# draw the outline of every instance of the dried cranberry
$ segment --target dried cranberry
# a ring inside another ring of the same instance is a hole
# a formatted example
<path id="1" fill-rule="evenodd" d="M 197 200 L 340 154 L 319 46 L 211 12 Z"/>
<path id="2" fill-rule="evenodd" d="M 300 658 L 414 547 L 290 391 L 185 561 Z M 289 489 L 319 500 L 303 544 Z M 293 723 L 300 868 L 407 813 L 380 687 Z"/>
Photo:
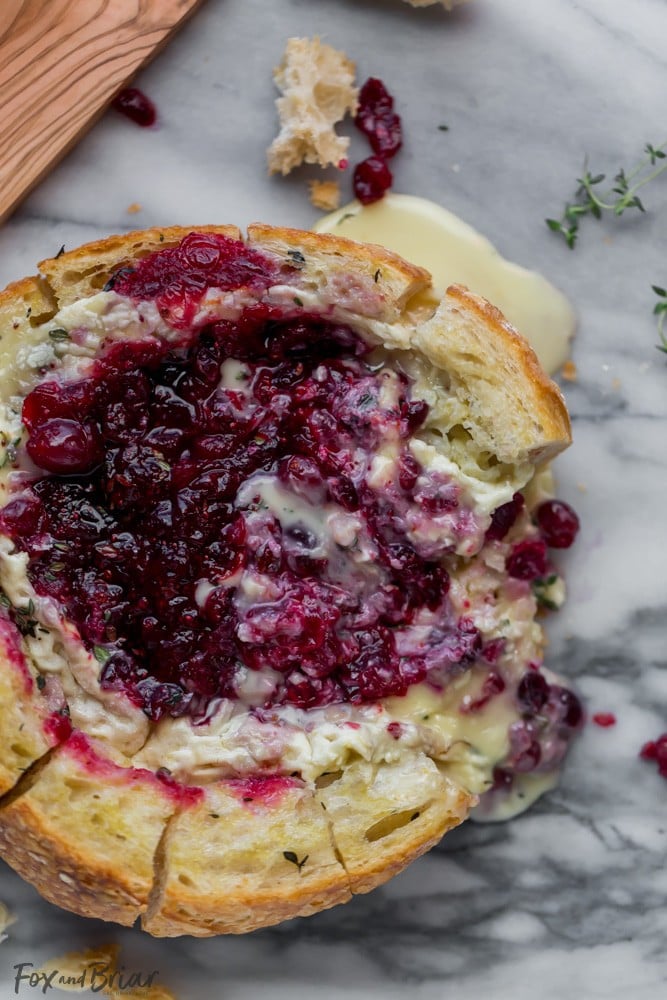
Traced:
<path id="1" fill-rule="evenodd" d="M 575 728 L 579 726 L 583 720 L 583 709 L 579 699 L 571 690 L 551 684 L 549 701 L 554 703 L 557 708 L 562 722 L 569 728 Z"/>
<path id="2" fill-rule="evenodd" d="M 112 107 L 142 127 L 149 127 L 155 123 L 157 116 L 156 108 L 153 103 L 143 92 L 136 88 L 126 88 L 121 90 L 112 103 Z"/>
<path id="3" fill-rule="evenodd" d="M 465 701 L 461 707 L 461 713 L 476 713 L 482 710 L 492 698 L 504 691 L 506 687 L 505 682 L 498 672 L 490 671 L 488 675 L 485 679 L 479 696 L 467 703 Z"/>
<path id="4" fill-rule="evenodd" d="M 548 571 L 546 544 L 540 539 L 526 539 L 514 545 L 506 561 L 506 567 L 508 575 L 517 579 L 530 581 L 544 577 Z"/>
<path id="5" fill-rule="evenodd" d="M 536 670 L 530 670 L 524 674 L 519 683 L 517 690 L 517 698 L 522 711 L 532 714 L 538 713 L 546 703 L 549 697 L 549 684 L 543 675 Z"/>
<path id="6" fill-rule="evenodd" d="M 363 204 L 371 204 L 381 199 L 393 184 L 393 176 L 386 162 L 377 156 L 371 156 L 360 163 L 355 167 L 353 181 L 355 197 Z"/>
<path id="7" fill-rule="evenodd" d="M 542 536 L 549 547 L 563 549 L 569 548 L 573 543 L 578 533 L 580 525 L 579 518 L 573 509 L 563 501 L 554 499 L 546 501 L 539 505 L 535 513 L 536 522 Z"/>
<path id="8" fill-rule="evenodd" d="M 393 109 L 394 101 L 382 81 L 376 78 L 369 78 L 360 89 L 358 109 L 355 118 L 355 124 L 367 136 L 374 152 L 379 156 L 390 158 L 400 150 L 402 143 L 401 119 Z"/>
<path id="9" fill-rule="evenodd" d="M 524 506 L 524 499 L 521 493 L 515 493 L 511 500 L 497 508 L 492 515 L 491 524 L 486 533 L 486 541 L 500 540 L 504 538 L 516 521 L 517 518 Z"/>

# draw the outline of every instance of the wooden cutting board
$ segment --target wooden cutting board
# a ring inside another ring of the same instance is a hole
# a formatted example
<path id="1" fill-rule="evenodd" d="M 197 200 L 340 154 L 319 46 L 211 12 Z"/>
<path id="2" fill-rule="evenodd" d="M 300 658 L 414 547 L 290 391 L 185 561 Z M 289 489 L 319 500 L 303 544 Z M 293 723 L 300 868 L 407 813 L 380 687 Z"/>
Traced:
<path id="1" fill-rule="evenodd" d="M 111 99 L 166 43 L 173 32 L 202 0 L 0 0 L 0 220 L 4 219 L 24 197 L 104 111 Z"/>

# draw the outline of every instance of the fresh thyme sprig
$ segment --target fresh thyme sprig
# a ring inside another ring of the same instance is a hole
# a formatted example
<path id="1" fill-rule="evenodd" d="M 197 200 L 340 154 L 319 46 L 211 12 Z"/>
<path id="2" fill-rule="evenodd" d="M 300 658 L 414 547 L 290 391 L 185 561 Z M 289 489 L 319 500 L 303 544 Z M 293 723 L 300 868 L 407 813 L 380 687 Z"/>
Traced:
<path id="1" fill-rule="evenodd" d="M 662 343 L 657 345 L 658 349 L 667 354 L 667 333 L 665 330 L 665 322 L 667 319 L 667 289 L 653 284 L 652 288 L 659 300 L 654 307 L 653 312 L 657 319 L 658 332 Z"/>
<path id="2" fill-rule="evenodd" d="M 593 174 L 584 163 L 584 174 L 578 181 L 578 186 L 573 200 L 566 203 L 561 219 L 548 218 L 545 221 L 550 230 L 561 235 L 570 249 L 574 249 L 578 236 L 580 221 L 584 216 L 592 216 L 599 220 L 604 212 L 611 212 L 616 216 L 620 216 L 628 209 L 635 208 L 644 213 L 645 208 L 637 193 L 644 186 L 667 170 L 667 140 L 658 146 L 648 143 L 644 146 L 645 157 L 628 173 L 622 167 L 614 177 L 614 186 L 602 194 L 598 194 L 599 187 L 606 178 L 605 173 Z"/>

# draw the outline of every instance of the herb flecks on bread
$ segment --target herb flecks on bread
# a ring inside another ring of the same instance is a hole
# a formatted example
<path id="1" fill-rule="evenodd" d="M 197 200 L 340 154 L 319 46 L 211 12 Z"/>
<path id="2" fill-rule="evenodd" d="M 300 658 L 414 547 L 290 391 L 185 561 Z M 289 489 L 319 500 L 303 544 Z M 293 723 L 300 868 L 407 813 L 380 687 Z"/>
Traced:
<path id="1" fill-rule="evenodd" d="M 561 604 L 564 590 L 550 551 L 575 537 L 573 515 L 557 523 L 547 462 L 569 443 L 569 420 L 559 390 L 541 371 L 530 348 L 489 304 L 456 285 L 424 315 L 412 307 L 429 288 L 429 274 L 382 249 L 339 238 L 256 224 L 245 241 L 234 227 L 152 230 L 111 238 L 41 263 L 42 276 L 12 285 L 0 298 L 3 464 L 0 474 L 0 685 L 0 728 L 10 752 L 0 770 L 0 853 L 47 898 L 68 909 L 129 925 L 139 918 L 153 935 L 238 933 L 334 905 L 385 881 L 430 847 L 476 805 L 509 814 L 551 786 L 583 715 L 576 696 L 542 666 L 543 635 L 536 612 Z"/>
<path id="2" fill-rule="evenodd" d="M 316 38 L 289 38 L 281 64 L 274 71 L 274 80 L 282 95 L 276 101 L 281 127 L 280 132 L 268 150 L 269 172 L 287 174 L 302 163 L 318 164 L 322 167 L 339 164 L 346 156 L 350 139 L 336 134 L 335 125 L 356 108 L 358 91 L 354 83 L 356 65 L 344 54 Z"/>

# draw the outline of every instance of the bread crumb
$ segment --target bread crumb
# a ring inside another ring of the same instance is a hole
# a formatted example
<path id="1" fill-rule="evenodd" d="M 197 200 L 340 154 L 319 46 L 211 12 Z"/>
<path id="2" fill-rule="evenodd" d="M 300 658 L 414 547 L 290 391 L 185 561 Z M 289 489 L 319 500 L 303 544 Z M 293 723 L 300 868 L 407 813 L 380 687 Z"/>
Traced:
<path id="1" fill-rule="evenodd" d="M 0 943 L 7 939 L 8 935 L 5 933 L 8 927 L 14 923 L 16 919 L 11 913 L 4 903 L 0 902 Z"/>
<path id="2" fill-rule="evenodd" d="M 341 196 L 340 187 L 337 181 L 333 180 L 323 181 L 313 180 L 309 182 L 310 194 L 310 200 L 313 206 L 324 211 L 332 211 L 337 209 L 340 205 Z"/>
<path id="3" fill-rule="evenodd" d="M 578 483 L 577 484 L 577 489 L 583 494 L 584 494 L 588 492 L 588 488 L 585 483 L 580 482 Z"/>
<path id="4" fill-rule="evenodd" d="M 350 141 L 347 137 L 337 136 L 334 125 L 357 108 L 358 89 L 354 85 L 356 66 L 345 54 L 321 42 L 319 38 L 289 38 L 282 62 L 274 72 L 274 80 L 282 95 L 276 101 L 281 127 L 279 134 L 267 150 L 269 172 L 287 174 L 302 162 L 318 164 L 323 167 L 339 164 L 346 156 Z"/>
<path id="5" fill-rule="evenodd" d="M 142 209 L 141 203 L 134 202 L 129 205 L 126 210 L 128 214 L 135 214 L 139 213 Z"/>
<path id="6" fill-rule="evenodd" d="M 48 980 L 52 987 L 65 992 L 82 992 L 90 990 L 113 1000 L 176 1000 L 173 993 L 161 984 L 151 982 L 158 972 L 149 970 L 131 971 L 124 967 L 118 968 L 119 945 L 114 943 L 78 952 L 71 952 L 49 960 L 35 973 L 54 978 Z M 137 986 L 137 981 L 146 984 Z"/>
<path id="7" fill-rule="evenodd" d="M 561 376 L 564 380 L 572 382 L 576 381 L 578 374 L 576 364 L 571 360 L 567 360 L 564 364 L 561 371 Z"/>

